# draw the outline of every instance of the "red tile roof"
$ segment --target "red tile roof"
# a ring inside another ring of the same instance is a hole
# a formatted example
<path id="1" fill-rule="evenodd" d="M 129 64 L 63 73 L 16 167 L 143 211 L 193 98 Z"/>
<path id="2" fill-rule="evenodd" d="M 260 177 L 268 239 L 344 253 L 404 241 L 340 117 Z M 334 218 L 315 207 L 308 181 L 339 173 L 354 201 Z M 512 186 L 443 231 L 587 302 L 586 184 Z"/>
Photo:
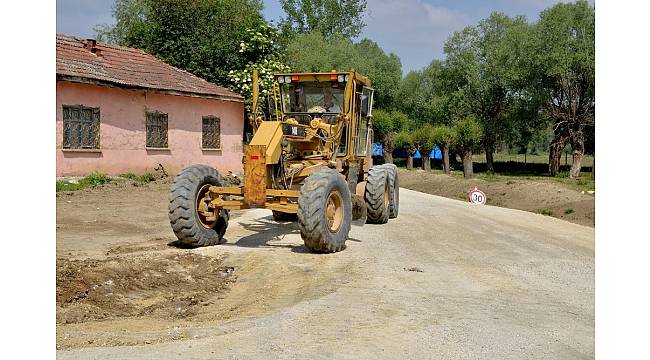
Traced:
<path id="1" fill-rule="evenodd" d="M 230 90 L 207 81 L 163 62 L 141 50 L 97 42 L 95 46 L 96 52 L 91 51 L 92 46 L 86 40 L 76 37 L 57 34 L 56 61 L 56 67 L 57 79 L 85 82 L 89 79 L 95 82 L 108 85 L 132 88 L 142 88 L 183 95 L 220 98 L 237 101 L 244 101 L 242 96 Z"/>

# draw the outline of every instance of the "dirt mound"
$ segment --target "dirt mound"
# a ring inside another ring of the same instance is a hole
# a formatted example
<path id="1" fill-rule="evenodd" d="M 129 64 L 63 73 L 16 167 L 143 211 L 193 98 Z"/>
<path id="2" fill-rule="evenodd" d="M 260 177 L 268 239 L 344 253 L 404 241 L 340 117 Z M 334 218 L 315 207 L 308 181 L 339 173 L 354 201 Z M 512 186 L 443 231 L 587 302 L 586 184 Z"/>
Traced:
<path id="1" fill-rule="evenodd" d="M 72 260 L 61 258 L 57 259 L 56 286 L 57 324 L 74 323 L 123 317 L 152 316 L 162 318 L 185 318 L 197 314 L 203 306 L 207 306 L 217 294 L 226 290 L 235 279 L 234 268 L 223 266 L 223 258 L 211 257 L 193 253 L 175 253 L 163 255 L 144 254 L 125 256 L 115 256 L 100 260 L 94 259 Z"/>

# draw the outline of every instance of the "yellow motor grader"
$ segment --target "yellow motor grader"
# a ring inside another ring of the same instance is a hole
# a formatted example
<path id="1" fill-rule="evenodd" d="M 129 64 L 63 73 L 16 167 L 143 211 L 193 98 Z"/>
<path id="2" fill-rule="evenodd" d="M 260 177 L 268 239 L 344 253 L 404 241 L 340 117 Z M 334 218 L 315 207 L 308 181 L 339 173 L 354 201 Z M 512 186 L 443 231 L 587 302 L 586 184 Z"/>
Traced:
<path id="1" fill-rule="evenodd" d="M 181 244 L 188 246 L 204 246 L 218 244 L 222 239 L 228 225 L 230 209 L 266 208 L 271 210 L 276 221 L 298 220 L 302 238 L 307 248 L 315 252 L 336 252 L 344 249 L 353 219 L 362 223 L 386 223 L 388 219 L 397 217 L 399 209 L 399 179 L 394 164 L 372 165 L 372 108 L 374 91 L 368 78 L 353 70 L 349 72 L 299 73 L 276 74 L 273 93 L 269 98 L 268 115 L 258 110 L 259 91 L 258 74 L 254 71 L 252 81 L 253 95 L 250 119 L 253 130 L 253 138 L 243 149 L 244 185 L 237 187 L 225 187 L 222 178 L 214 168 L 204 165 L 192 165 L 182 170 L 176 177 L 171 189 L 169 212 L 171 225 Z"/>

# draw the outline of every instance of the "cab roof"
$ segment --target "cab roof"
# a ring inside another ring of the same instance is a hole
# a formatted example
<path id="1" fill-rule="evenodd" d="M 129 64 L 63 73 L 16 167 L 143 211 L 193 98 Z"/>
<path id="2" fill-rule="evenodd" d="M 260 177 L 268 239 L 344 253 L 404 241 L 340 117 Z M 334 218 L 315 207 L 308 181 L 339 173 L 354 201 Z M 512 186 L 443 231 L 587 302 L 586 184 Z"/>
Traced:
<path id="1" fill-rule="evenodd" d="M 350 75 L 350 78 L 355 79 L 360 82 L 367 87 L 371 87 L 371 81 L 367 77 L 362 75 L 354 70 L 348 71 L 346 72 L 334 70 L 330 72 L 304 72 L 282 73 L 278 73 L 274 74 L 275 77 L 280 76 L 299 76 L 299 82 L 306 81 L 313 81 L 317 79 L 320 81 L 328 81 L 331 75 Z"/>

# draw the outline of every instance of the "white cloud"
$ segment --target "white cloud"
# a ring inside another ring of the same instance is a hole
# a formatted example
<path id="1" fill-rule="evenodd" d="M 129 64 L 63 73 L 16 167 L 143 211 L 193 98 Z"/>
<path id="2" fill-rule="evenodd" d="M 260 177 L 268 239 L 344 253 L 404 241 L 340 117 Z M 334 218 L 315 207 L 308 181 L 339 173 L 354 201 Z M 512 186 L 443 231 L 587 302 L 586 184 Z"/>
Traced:
<path id="1" fill-rule="evenodd" d="M 421 0 L 404 0 L 400 1 L 388 0 L 368 0 L 368 14 L 366 18 L 367 27 L 363 31 L 362 37 L 370 38 L 377 42 L 385 51 L 396 53 L 401 59 L 404 71 L 422 68 L 427 65 L 435 58 L 443 58 L 443 44 L 452 32 L 462 29 L 466 26 L 472 24 L 472 19 L 467 15 L 455 10 L 444 7 L 432 5 Z"/>

